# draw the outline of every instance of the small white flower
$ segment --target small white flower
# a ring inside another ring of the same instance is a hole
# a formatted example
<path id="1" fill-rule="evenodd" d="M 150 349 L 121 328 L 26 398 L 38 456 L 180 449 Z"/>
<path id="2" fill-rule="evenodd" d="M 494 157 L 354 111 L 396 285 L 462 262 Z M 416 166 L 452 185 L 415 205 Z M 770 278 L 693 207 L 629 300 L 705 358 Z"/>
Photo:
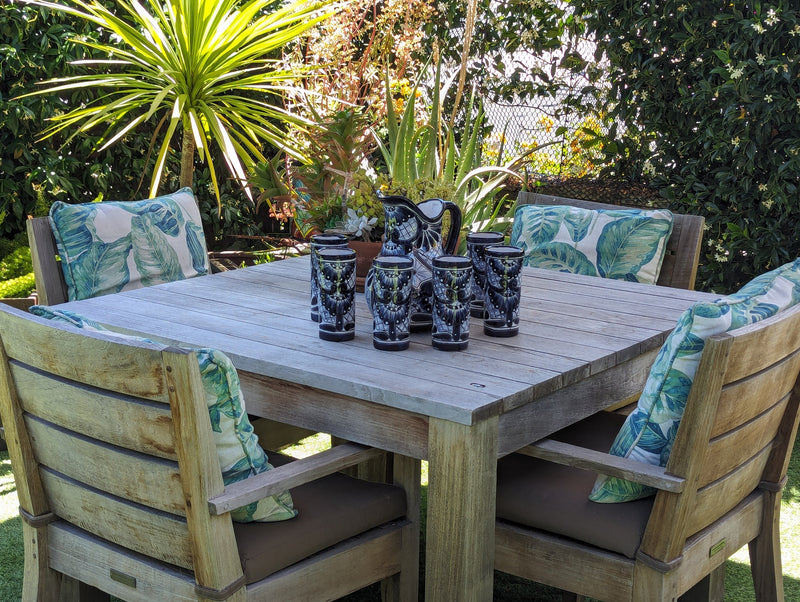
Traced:
<path id="1" fill-rule="evenodd" d="M 626 53 L 630 54 L 634 51 L 633 50 L 631 43 L 626 41 L 622 44 L 622 48 L 624 49 Z"/>
<path id="2" fill-rule="evenodd" d="M 775 8 L 770 8 L 768 12 L 768 16 L 765 20 L 766 24 L 771 26 L 777 23 L 778 21 L 777 15 L 775 10 L 773 9 Z"/>
<path id="3" fill-rule="evenodd" d="M 773 95 L 769 94 L 766 94 L 764 98 L 765 102 L 770 103 L 774 102 L 773 101 Z"/>
<path id="4" fill-rule="evenodd" d="M 763 33 L 766 31 L 765 30 L 764 26 L 760 23 L 752 23 L 751 26 L 757 33 Z"/>
<path id="5" fill-rule="evenodd" d="M 774 204 L 774 199 L 765 199 L 761 201 L 761 205 L 766 209 L 769 210 Z"/>
<path id="6" fill-rule="evenodd" d="M 737 136 L 731 140 L 731 142 L 734 147 L 738 147 L 738 146 L 740 143 L 740 138 Z"/>
<path id="7" fill-rule="evenodd" d="M 762 65 L 766 62 L 766 57 L 764 54 L 758 53 L 756 55 L 756 60 L 757 64 Z"/>
<path id="8" fill-rule="evenodd" d="M 795 26 L 792 31 L 789 32 L 791 36 L 796 36 L 800 35 L 800 25 L 795 25 Z"/>
<path id="9" fill-rule="evenodd" d="M 730 70 L 730 78 L 732 79 L 736 79 L 740 78 L 743 74 L 743 67 L 737 67 Z"/>
<path id="10" fill-rule="evenodd" d="M 685 4 L 681 4 L 677 9 L 678 12 L 681 13 L 685 12 L 688 8 L 689 7 Z"/>
<path id="11" fill-rule="evenodd" d="M 762 183 L 763 184 L 759 184 L 758 189 L 759 191 L 763 192 L 767 191 L 768 188 L 766 184 Z"/>

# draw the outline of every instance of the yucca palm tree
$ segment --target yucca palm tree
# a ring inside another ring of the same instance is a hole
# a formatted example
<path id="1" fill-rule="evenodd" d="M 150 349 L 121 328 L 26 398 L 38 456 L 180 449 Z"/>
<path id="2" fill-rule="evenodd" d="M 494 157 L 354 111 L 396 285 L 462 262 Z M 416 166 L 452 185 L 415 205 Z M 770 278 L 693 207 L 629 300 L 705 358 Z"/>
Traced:
<path id="1" fill-rule="evenodd" d="M 243 184 L 249 168 L 263 159 L 262 146 L 267 143 L 301 159 L 301 152 L 288 142 L 283 127 L 289 123 L 302 125 L 305 121 L 282 105 L 285 94 L 302 76 L 302 72 L 285 66 L 274 54 L 331 14 L 335 6 L 328 0 L 203 0 L 117 0 L 114 12 L 99 1 L 66 0 L 61 4 L 40 0 L 27 0 L 32 4 L 68 13 L 91 22 L 108 35 L 108 43 L 75 40 L 109 58 L 78 62 L 98 68 L 91 73 L 43 81 L 49 87 L 34 94 L 53 93 L 79 87 L 93 87 L 101 91 L 89 106 L 76 107 L 54 118 L 42 138 L 74 128 L 69 138 L 86 131 L 103 131 L 97 146 L 107 148 L 138 125 L 149 120 L 160 120 L 153 139 L 158 152 L 149 195 L 156 196 L 170 145 L 177 131 L 182 133 L 181 186 L 191 186 L 194 154 L 208 162 L 218 203 L 220 195 L 211 149 L 215 146 L 223 156 L 232 177 Z"/>

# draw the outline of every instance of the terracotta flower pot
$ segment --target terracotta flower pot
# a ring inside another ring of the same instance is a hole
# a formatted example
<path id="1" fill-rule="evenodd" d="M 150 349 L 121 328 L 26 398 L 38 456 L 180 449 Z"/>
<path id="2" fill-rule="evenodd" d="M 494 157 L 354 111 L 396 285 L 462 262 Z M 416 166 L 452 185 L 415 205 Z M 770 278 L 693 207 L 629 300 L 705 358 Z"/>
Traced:
<path id="1" fill-rule="evenodd" d="M 356 253 L 356 290 L 363 293 L 365 280 L 367 273 L 371 267 L 373 259 L 381 254 L 382 242 L 378 241 L 374 242 L 372 241 L 350 240 L 348 244 Z"/>

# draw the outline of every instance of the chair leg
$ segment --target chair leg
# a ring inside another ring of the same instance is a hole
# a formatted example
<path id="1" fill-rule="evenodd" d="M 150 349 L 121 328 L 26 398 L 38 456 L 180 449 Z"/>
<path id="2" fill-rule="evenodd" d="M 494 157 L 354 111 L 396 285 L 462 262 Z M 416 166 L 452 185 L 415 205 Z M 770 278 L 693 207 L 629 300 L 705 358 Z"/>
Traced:
<path id="1" fill-rule="evenodd" d="M 49 568 L 49 560 L 47 540 L 47 526 L 33 527 L 23 520 L 22 525 L 24 545 L 24 567 L 22 599 L 40 602 L 57 602 L 61 583 L 61 574 Z"/>
<path id="2" fill-rule="evenodd" d="M 679 602 L 723 602 L 724 598 L 725 564 L 722 564 L 679 598 Z"/>
<path id="3" fill-rule="evenodd" d="M 403 487 L 406 491 L 407 507 L 407 517 L 410 522 L 403 530 L 401 564 L 400 573 L 384 580 L 381 585 L 383 602 L 417 602 L 419 594 L 419 544 L 420 522 L 420 461 L 415 459 L 397 454 L 390 454 L 385 457 L 392 458 L 392 474 L 394 483 Z"/>
<path id="4" fill-rule="evenodd" d="M 60 595 L 59 602 L 108 602 L 110 599 L 110 595 L 94 587 L 67 576 L 63 576 Z"/>
<path id="5" fill-rule="evenodd" d="M 755 591 L 756 600 L 772 600 L 778 602 L 784 602 L 784 596 L 780 541 L 780 515 L 781 492 L 765 492 L 765 510 L 761 534 L 749 544 L 750 561 Z"/>

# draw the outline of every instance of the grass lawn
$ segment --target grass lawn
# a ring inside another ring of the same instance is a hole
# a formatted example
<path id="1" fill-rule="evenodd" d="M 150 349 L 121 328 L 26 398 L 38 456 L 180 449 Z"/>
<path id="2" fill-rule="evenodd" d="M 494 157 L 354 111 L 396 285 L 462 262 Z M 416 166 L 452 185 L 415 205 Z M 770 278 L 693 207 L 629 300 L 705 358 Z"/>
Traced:
<path id="1" fill-rule="evenodd" d="M 11 467 L 7 452 L 0 452 L 0 602 L 10 602 L 21 599 L 23 563 L 21 522 L 18 516 L 18 505 Z M 788 483 L 784 492 L 781 521 L 785 600 L 800 600 L 800 455 L 797 443 L 790 466 Z M 546 587 L 496 572 L 494 602 L 556 602 L 562 600 L 559 592 Z M 754 602 L 755 598 L 749 570 L 749 559 L 746 546 L 730 559 L 726 567 L 725 600 L 732 602 Z M 371 602 L 380 599 L 379 587 L 374 586 L 345 598 L 346 602 Z M 311 453 L 322 445 L 321 441 L 312 439 L 302 446 L 293 449 L 291 454 L 299 456 Z M 427 474 L 423 462 L 423 525 L 424 519 Z"/>

